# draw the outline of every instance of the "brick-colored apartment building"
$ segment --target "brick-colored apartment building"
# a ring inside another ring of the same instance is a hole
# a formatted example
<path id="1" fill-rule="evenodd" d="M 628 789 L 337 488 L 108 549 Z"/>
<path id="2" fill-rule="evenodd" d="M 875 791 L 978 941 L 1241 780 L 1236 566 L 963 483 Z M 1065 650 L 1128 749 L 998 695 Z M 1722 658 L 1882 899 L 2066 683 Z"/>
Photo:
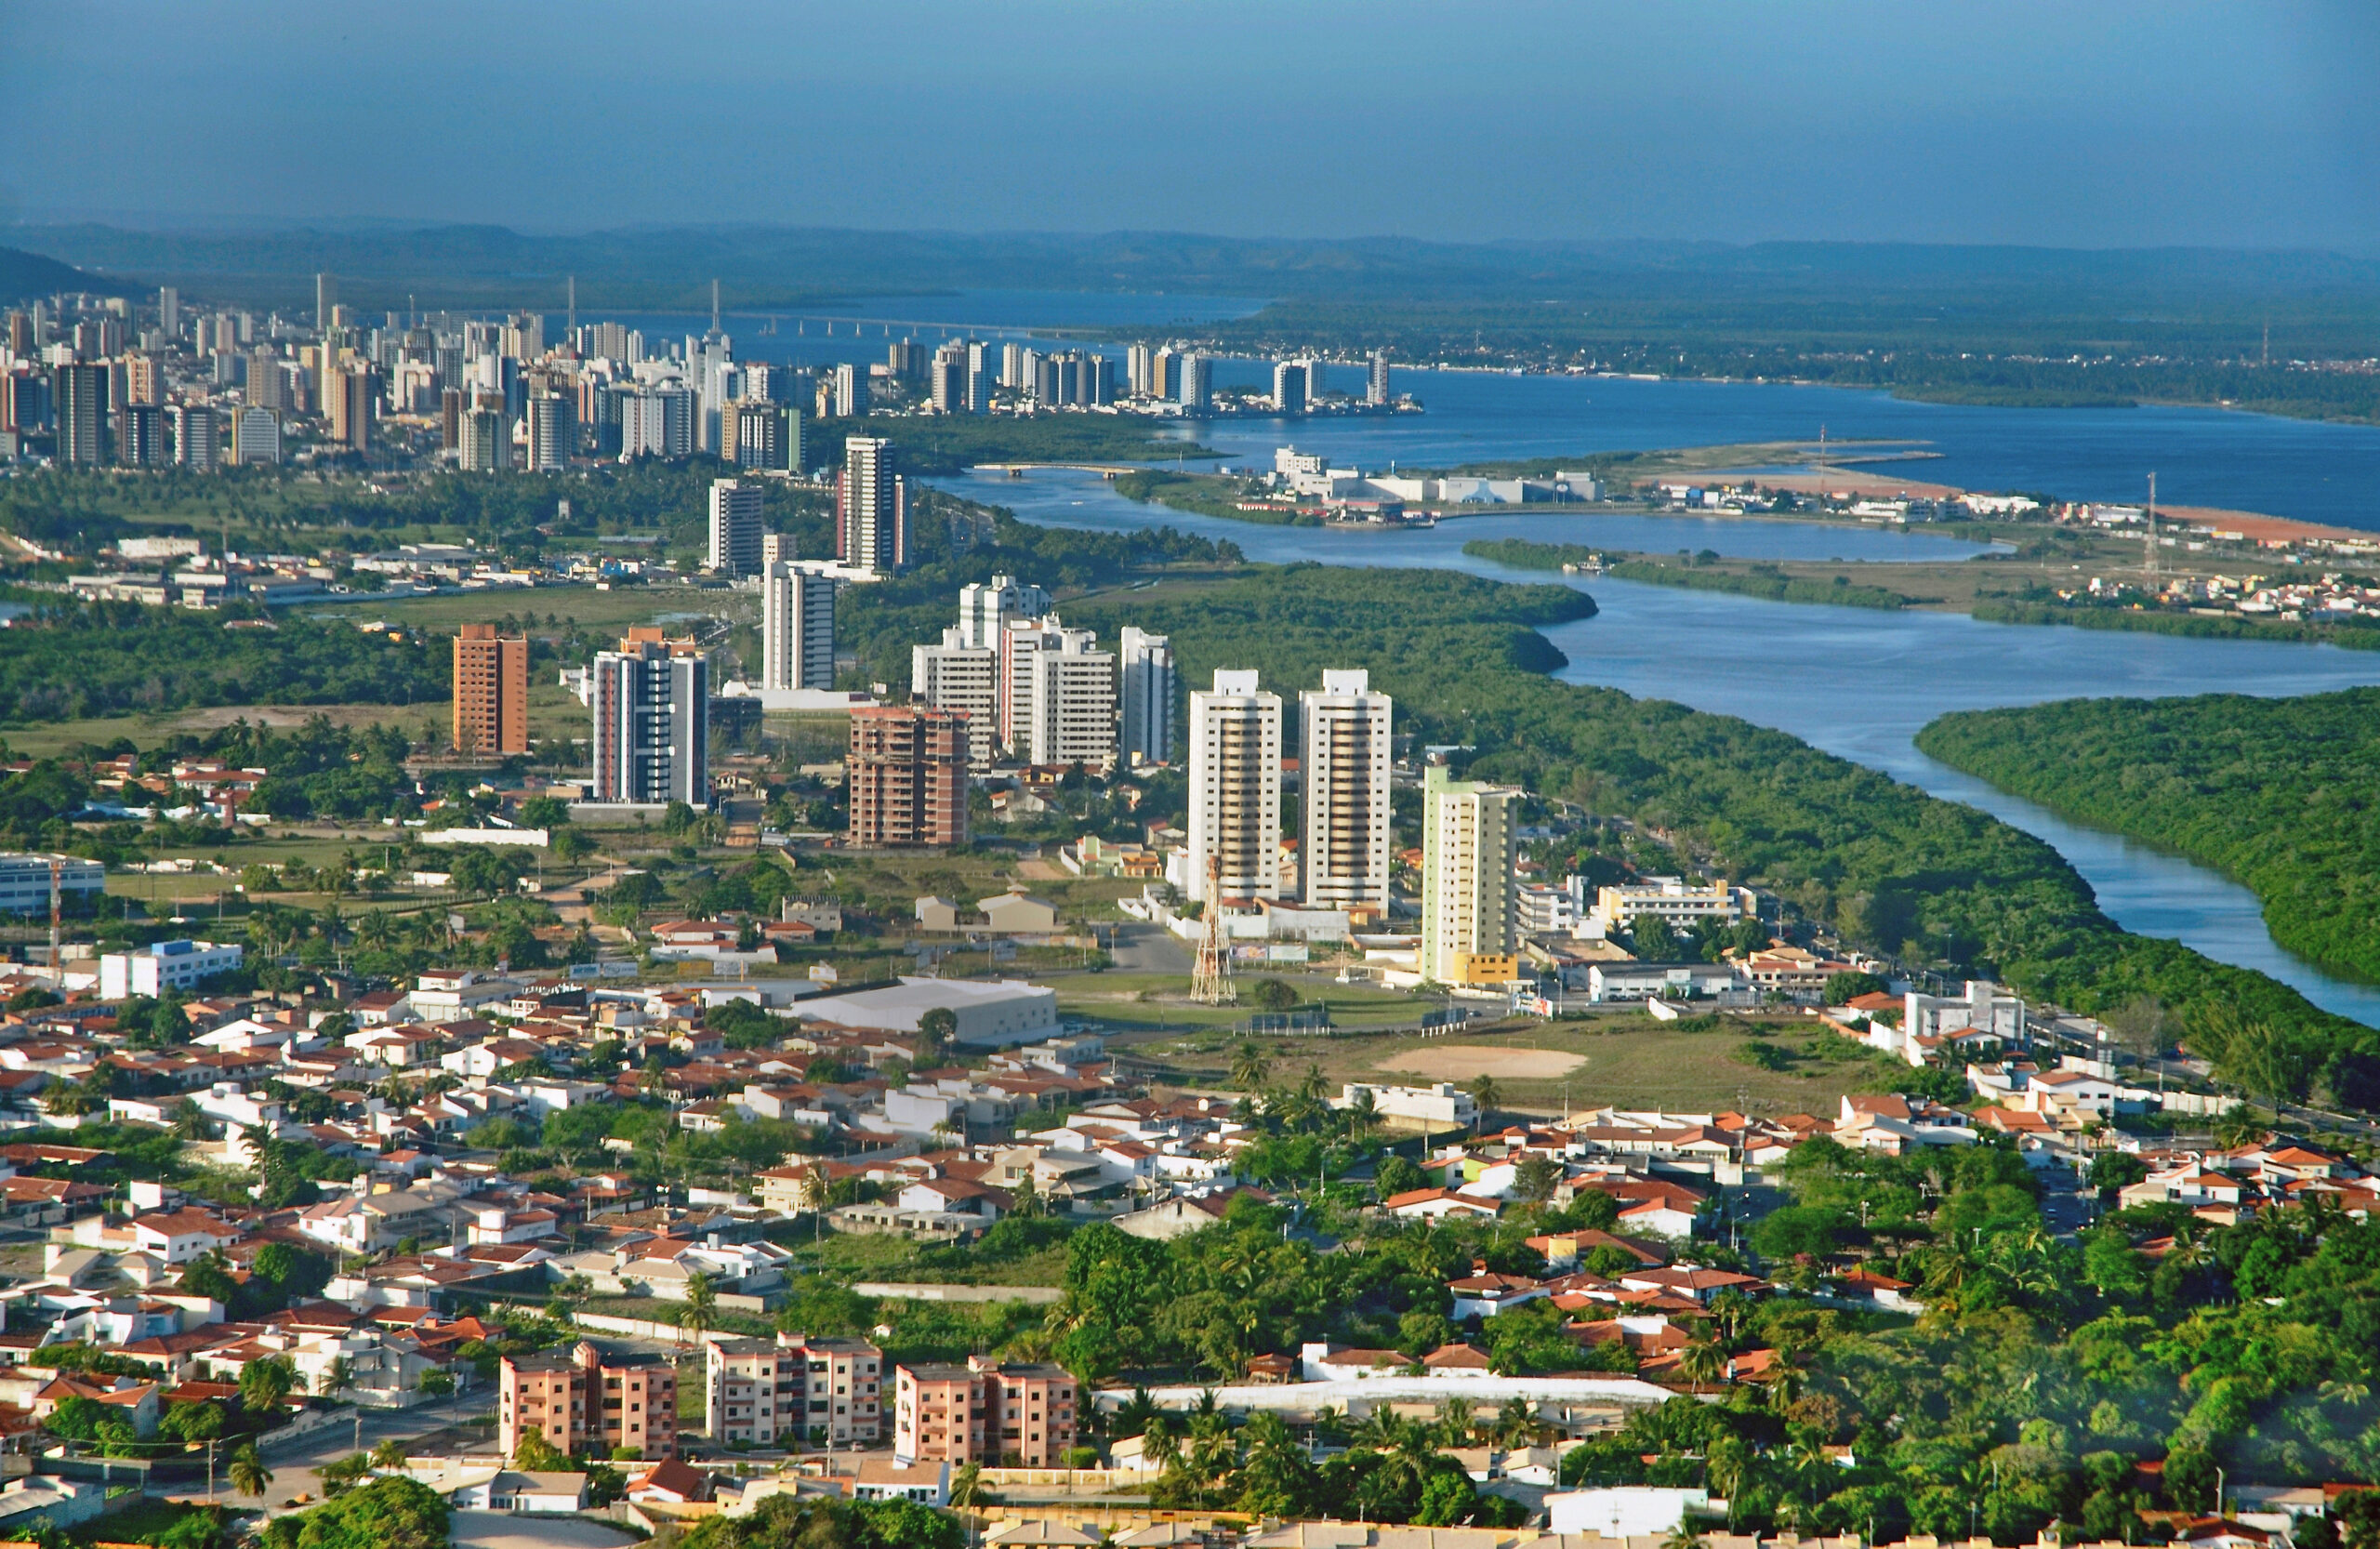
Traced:
<path id="1" fill-rule="evenodd" d="M 755 1339 L 714 1339 L 706 1345 L 707 1431 L 713 1439 L 767 1444 L 790 1432 L 800 1438 L 866 1445 L 881 1438 L 882 1353 L 865 1340 L 780 1335 L 774 1343 Z"/>
<path id="2" fill-rule="evenodd" d="M 913 706 L 883 706 L 856 708 L 851 713 L 846 771 L 850 844 L 859 850 L 900 846 L 950 846 L 967 843 L 969 735 L 966 712 Z"/>
<path id="3" fill-rule="evenodd" d="M 529 751 L 527 711 L 529 643 L 525 636 L 501 637 L 495 624 L 461 624 L 453 642 L 453 738 L 456 748 L 482 754 L 511 755 Z"/>
<path id="4" fill-rule="evenodd" d="M 591 1451 L 602 1457 L 623 1446 L 648 1459 L 675 1455 L 677 1433 L 677 1380 L 674 1366 L 664 1357 L 629 1354 L 608 1355 L 584 1340 L 572 1350 L 503 1359 L 499 1376 L 499 1447 L 506 1457 L 514 1454 L 522 1436 L 535 1431 L 563 1452 Z"/>
<path id="5" fill-rule="evenodd" d="M 963 1364 L 930 1364 L 897 1367 L 894 1453 L 901 1461 L 939 1460 L 1038 1467 L 1061 1466 L 1078 1434 L 1075 1379 L 1056 1365 L 992 1363 L 978 1357 Z"/>

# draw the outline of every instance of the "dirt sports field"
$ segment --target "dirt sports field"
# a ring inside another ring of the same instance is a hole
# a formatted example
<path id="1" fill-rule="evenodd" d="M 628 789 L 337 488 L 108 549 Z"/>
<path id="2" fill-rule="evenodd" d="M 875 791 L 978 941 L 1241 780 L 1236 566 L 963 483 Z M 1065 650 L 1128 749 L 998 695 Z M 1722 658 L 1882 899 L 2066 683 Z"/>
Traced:
<path id="1" fill-rule="evenodd" d="M 1474 1044 L 1426 1044 L 1421 1048 L 1400 1051 L 1381 1063 L 1381 1069 L 1414 1074 L 1434 1080 L 1466 1081 L 1485 1074 L 1501 1081 L 1557 1079 L 1587 1064 L 1585 1057 L 1561 1051 Z"/>

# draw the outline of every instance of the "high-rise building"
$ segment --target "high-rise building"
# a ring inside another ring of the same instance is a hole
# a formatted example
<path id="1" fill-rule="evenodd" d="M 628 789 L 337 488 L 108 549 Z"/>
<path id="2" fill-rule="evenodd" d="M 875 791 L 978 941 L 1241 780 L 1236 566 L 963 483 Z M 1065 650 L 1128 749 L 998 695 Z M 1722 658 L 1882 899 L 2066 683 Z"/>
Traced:
<path id="1" fill-rule="evenodd" d="M 1389 360 L 1386 351 L 1375 351 L 1369 359 L 1366 403 L 1378 407 L 1391 403 L 1391 379 Z"/>
<path id="2" fill-rule="evenodd" d="M 1210 357 L 1191 351 L 1180 357 L 1176 366 L 1178 384 L 1177 399 L 1187 413 L 1203 413 L 1210 406 L 1212 396 L 1212 364 Z"/>
<path id="3" fill-rule="evenodd" d="M 165 400 L 165 381 L 161 363 L 152 354 L 137 354 L 126 357 L 123 362 L 125 391 L 124 404 L 162 404 Z"/>
<path id="4" fill-rule="evenodd" d="M 666 1355 L 603 1354 L 591 1342 L 582 1341 L 573 1349 L 502 1358 L 499 1372 L 498 1441 L 507 1457 L 516 1452 L 526 1435 L 540 1435 L 559 1451 L 614 1456 L 618 1449 L 639 1458 L 666 1458 L 675 1453 L 677 1432 L 677 1378 L 674 1365 Z"/>
<path id="5" fill-rule="evenodd" d="M 1366 670 L 1325 670 L 1321 689 L 1300 694 L 1303 900 L 1311 907 L 1371 911 L 1376 918 L 1385 918 L 1388 908 L 1391 861 L 1391 696 L 1369 690 Z"/>
<path id="6" fill-rule="evenodd" d="M 531 471 L 554 471 L 568 468 L 578 443 L 578 420 L 575 398 L 557 391 L 534 392 L 526 401 L 524 467 Z"/>
<path id="7" fill-rule="evenodd" d="M 1064 649 L 1067 632 L 1054 614 L 1037 617 L 1007 619 L 998 640 L 998 741 L 1019 758 L 1028 757 L 1033 739 L 1033 708 L 1037 655 Z"/>
<path id="8" fill-rule="evenodd" d="M 1452 780 L 1444 762 L 1432 762 L 1425 770 L 1423 798 L 1423 869 L 1419 970 L 1425 980 L 1445 984 L 1497 984 L 1511 980 L 1516 973 L 1514 879 L 1515 838 L 1513 812 L 1517 791 L 1481 783 Z"/>
<path id="9" fill-rule="evenodd" d="M 170 338 L 178 337 L 179 332 L 178 293 L 175 286 L 162 286 L 159 293 L 160 327 Z"/>
<path id="10" fill-rule="evenodd" d="M 213 408 L 201 404 L 176 404 L 169 411 L 175 460 L 178 465 L 203 471 L 213 471 L 219 466 L 222 455 L 220 420 Z"/>
<path id="11" fill-rule="evenodd" d="M 260 351 L 249 355 L 243 392 L 244 402 L 251 405 L 284 413 L 294 411 L 288 382 L 279 357 L 270 351 Z"/>
<path id="12" fill-rule="evenodd" d="M 1223 898 L 1279 898 L 1279 874 L 1282 703 L 1277 695 L 1261 690 L 1258 671 L 1217 669 L 1210 689 L 1190 694 L 1188 854 L 1191 894 L 1213 907 L 1208 893 L 1208 863 L 1210 856 L 1220 864 L 1218 881 Z"/>
<path id="13" fill-rule="evenodd" d="M 930 376 L 930 387 L 932 408 L 938 414 L 954 414 L 971 412 L 968 390 L 967 348 L 962 344 L 954 342 L 943 345 L 933 355 Z"/>
<path id="14" fill-rule="evenodd" d="M 1308 401 L 1308 377 L 1306 364 L 1297 362 L 1276 363 L 1274 374 L 1273 403 L 1276 413 L 1284 417 L 1302 416 L 1306 411 Z"/>
<path id="15" fill-rule="evenodd" d="M 1117 759 L 1117 659 L 1113 653 L 1097 650 L 1093 630 L 1064 630 L 1057 650 L 1032 653 L 1030 736 L 1023 753 L 1027 762 L 1038 765 L 1082 765 L 1095 771 L 1112 770 Z"/>
<path id="16" fill-rule="evenodd" d="M 970 340 L 967 345 L 967 412 L 977 414 L 987 413 L 991 406 L 997 368 L 992 347 L 982 340 Z"/>
<path id="17" fill-rule="evenodd" d="M 875 706 L 852 711 L 846 766 L 846 787 L 850 817 L 849 842 L 854 849 L 958 845 L 967 842 L 969 735 L 965 713 L 919 706 Z"/>
<path id="18" fill-rule="evenodd" d="M 842 563 L 882 574 L 898 571 L 907 563 L 907 532 L 905 480 L 892 470 L 893 446 L 888 439 L 853 435 L 845 440 L 845 461 L 836 483 L 837 556 Z"/>
<path id="19" fill-rule="evenodd" d="M 1038 618 L 1049 613 L 1050 600 L 1045 589 L 1036 585 L 1019 583 L 1010 576 L 996 576 L 990 583 L 971 583 L 961 588 L 959 616 L 960 643 L 969 647 L 998 648 L 1007 620 L 1013 618 Z"/>
<path id="20" fill-rule="evenodd" d="M 1120 720 L 1118 749 L 1126 765 L 1170 762 L 1177 687 L 1174 662 L 1169 638 L 1127 625 L 1120 629 L 1117 654 Z"/>
<path id="21" fill-rule="evenodd" d="M 117 464 L 128 468 L 163 467 L 168 460 L 165 444 L 164 410 L 154 404 L 128 404 L 113 416 L 113 440 Z"/>
<path id="22" fill-rule="evenodd" d="M 98 465 L 107 460 L 108 384 L 106 368 L 98 364 L 66 364 L 52 368 L 52 399 L 56 419 L 56 462 L 62 464 Z"/>
<path id="23" fill-rule="evenodd" d="M 734 438 L 730 460 L 739 467 L 755 470 L 782 470 L 793 466 L 787 458 L 784 430 L 787 409 L 778 404 L 765 401 L 747 401 L 733 405 Z"/>
<path id="24" fill-rule="evenodd" d="M 1328 382 L 1327 363 L 1319 357 L 1308 357 L 1302 364 L 1305 369 L 1306 399 L 1309 405 L 1319 402 L 1325 395 Z"/>
<path id="25" fill-rule="evenodd" d="M 281 459 L 280 417 L 273 409 L 255 405 L 244 405 L 231 413 L 231 463 L 241 466 L 277 466 Z"/>
<path id="26" fill-rule="evenodd" d="M 626 459 L 643 455 L 669 458 L 693 455 L 697 415 L 694 395 L 683 388 L 665 387 L 632 393 L 622 401 L 621 458 Z"/>
<path id="27" fill-rule="evenodd" d="M 845 1444 L 875 1442 L 881 1436 L 883 1358 L 879 1348 L 865 1340 L 782 1334 L 774 1340 L 714 1338 L 706 1342 L 706 1433 L 717 1441 L 771 1445 L 783 1439 Z"/>
<path id="28" fill-rule="evenodd" d="M 593 801 L 647 804 L 682 801 L 698 808 L 707 807 L 710 797 L 707 765 L 709 688 L 708 658 L 689 640 L 666 641 L 658 628 L 633 628 L 618 652 L 598 653 L 589 673 L 593 718 Z"/>
<path id="29" fill-rule="evenodd" d="M 324 372 L 323 393 L 332 441 L 358 452 L 369 452 L 370 431 L 379 394 L 380 377 L 377 369 L 360 362 L 344 366 L 333 366 Z"/>
<path id="30" fill-rule="evenodd" d="M 936 1363 L 897 1367 L 894 1454 L 896 1462 L 938 1461 L 958 1464 L 1013 1462 L 1025 1467 L 1055 1467 L 1075 1444 L 1078 1424 L 1076 1383 L 1064 1368 L 1056 1365 L 997 1363 L 978 1355 L 963 1365 Z"/>
<path id="31" fill-rule="evenodd" d="M 510 467 L 510 439 L 509 424 L 501 409 L 488 403 L 471 406 L 461 415 L 458 424 L 458 466 L 465 471 L 496 471 Z"/>
<path id="32" fill-rule="evenodd" d="M 833 413 L 838 417 L 846 418 L 864 417 L 869 411 L 869 377 L 866 366 L 841 363 L 835 367 L 833 377 Z"/>
<path id="33" fill-rule="evenodd" d="M 940 645 L 913 645 L 911 697 L 931 708 L 964 712 L 967 717 L 970 771 L 978 774 L 991 769 L 996 748 L 997 708 L 996 672 L 998 654 L 993 646 L 971 646 L 965 643 L 961 628 L 945 629 Z"/>
<path id="34" fill-rule="evenodd" d="M 835 580 L 784 561 L 769 563 L 763 572 L 762 688 L 769 691 L 831 690 L 835 668 Z"/>
<path id="35" fill-rule="evenodd" d="M 529 643 L 525 636 L 501 637 L 495 624 L 461 624 L 453 642 L 453 745 L 456 749 L 472 754 L 507 756 L 529 751 L 527 711 Z"/>
<path id="36" fill-rule="evenodd" d="M 913 338 L 905 338 L 888 345 L 887 364 L 890 374 L 898 381 L 915 381 L 926 374 L 928 356 L 926 350 Z"/>
<path id="37" fill-rule="evenodd" d="M 1134 343 L 1128 346 L 1126 377 L 1130 392 L 1142 397 L 1155 396 L 1152 382 L 1155 351 L 1145 343 Z"/>
<path id="38" fill-rule="evenodd" d="M 1182 357 L 1171 346 L 1158 348 L 1150 359 L 1147 391 L 1149 397 L 1160 400 L 1170 400 L 1176 397 L 1176 376 Z"/>
<path id="39" fill-rule="evenodd" d="M 338 303 L 338 283 L 336 274 L 325 271 L 315 274 L 315 301 L 316 327 L 318 332 L 327 330 L 336 324 L 335 315 Z"/>
<path id="40" fill-rule="evenodd" d="M 758 485 L 734 479 L 715 479 L 709 487 L 707 523 L 708 545 L 706 566 L 716 574 L 742 576 L 759 573 L 764 527 L 762 489 Z"/>

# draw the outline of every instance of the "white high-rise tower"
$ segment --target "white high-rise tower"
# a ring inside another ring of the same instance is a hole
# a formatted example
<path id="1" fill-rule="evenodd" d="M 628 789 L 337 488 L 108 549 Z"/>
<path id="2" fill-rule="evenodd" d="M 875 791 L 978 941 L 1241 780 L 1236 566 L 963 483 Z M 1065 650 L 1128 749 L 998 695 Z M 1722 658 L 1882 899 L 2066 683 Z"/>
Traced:
<path id="1" fill-rule="evenodd" d="M 1258 671 L 1215 670 L 1212 689 L 1190 695 L 1188 893 L 1210 905 L 1208 859 L 1218 862 L 1213 884 L 1222 897 L 1279 898 L 1279 867 L 1282 706 L 1279 695 L 1261 690 Z"/>
<path id="2" fill-rule="evenodd" d="M 1372 910 L 1384 919 L 1389 906 L 1391 841 L 1391 698 L 1385 694 L 1369 691 L 1366 670 L 1326 670 L 1321 689 L 1300 694 L 1301 771 L 1303 802 L 1303 897 L 1309 907 Z"/>

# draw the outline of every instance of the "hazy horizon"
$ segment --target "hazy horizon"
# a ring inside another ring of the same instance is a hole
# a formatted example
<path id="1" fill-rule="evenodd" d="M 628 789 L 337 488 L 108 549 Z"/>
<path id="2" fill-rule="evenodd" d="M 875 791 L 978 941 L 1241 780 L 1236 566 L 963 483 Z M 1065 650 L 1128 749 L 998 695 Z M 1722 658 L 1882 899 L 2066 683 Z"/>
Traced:
<path id="1" fill-rule="evenodd" d="M 655 12 L 606 0 L 560 12 L 492 14 L 445 0 L 374 12 L 273 2 L 245 7 L 25 0 L 0 11 L 0 43 L 21 152 L 0 180 L 0 220 L 171 227 L 489 224 L 534 233 L 732 225 L 955 232 L 1172 232 L 1288 240 L 1842 241 L 2069 248 L 2380 249 L 2380 108 L 2360 79 L 2380 53 L 2380 10 L 2344 0 L 2248 8 L 2209 0 L 2072 7 L 2034 0 L 1909 7 L 1871 0 L 1632 5 L 1607 0 L 1450 7 L 1321 0 L 1293 7 L 1236 0 L 1163 7 L 1038 0 L 989 8 L 937 0 L 864 9 L 721 3 Z"/>

